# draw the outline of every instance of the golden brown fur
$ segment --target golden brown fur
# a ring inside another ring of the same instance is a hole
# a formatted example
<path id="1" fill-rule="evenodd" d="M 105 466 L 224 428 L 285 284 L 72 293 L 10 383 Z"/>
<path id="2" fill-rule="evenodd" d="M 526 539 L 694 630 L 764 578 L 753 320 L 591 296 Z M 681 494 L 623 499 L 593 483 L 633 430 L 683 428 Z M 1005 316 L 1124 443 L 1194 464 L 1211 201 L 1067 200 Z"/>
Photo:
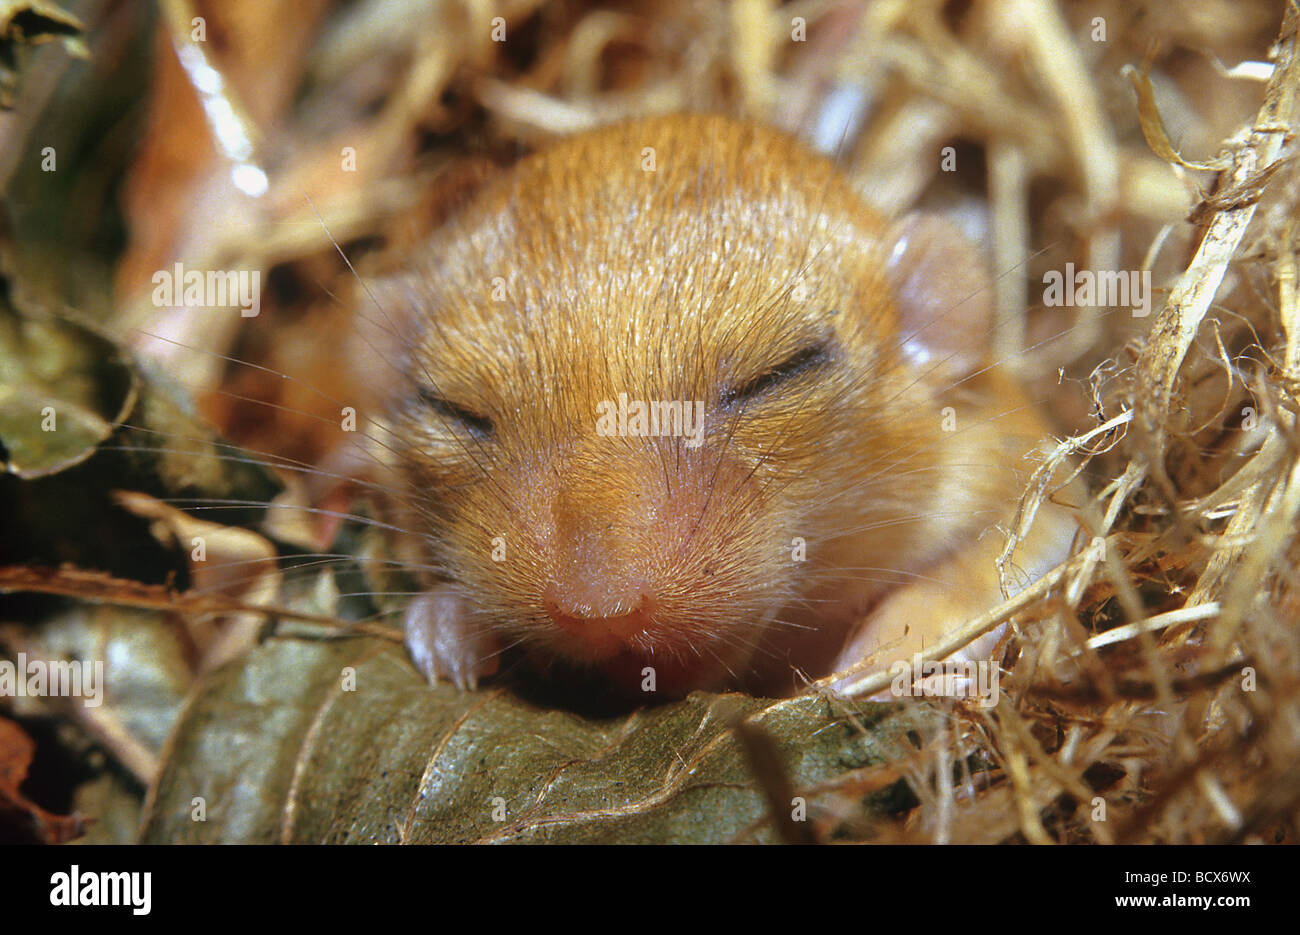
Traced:
<path id="1" fill-rule="evenodd" d="M 1020 457 L 1045 433 L 1012 384 L 991 371 L 954 383 L 952 368 L 909 361 L 886 265 L 893 240 L 888 224 L 863 204 L 829 162 L 776 131 L 720 118 L 680 115 L 632 122 L 567 140 L 523 162 L 491 184 L 433 240 L 409 276 L 387 283 L 377 293 L 405 380 L 387 392 L 388 422 L 403 444 L 383 456 L 408 491 L 393 502 L 402 525 L 419 530 L 422 558 L 443 570 L 428 585 L 451 597 L 473 673 L 490 671 L 495 649 L 518 641 L 535 664 L 580 668 L 622 691 L 633 689 L 649 664 L 665 693 L 732 682 L 770 691 L 794 688 L 792 665 L 823 675 L 858 621 L 877 601 L 970 547 L 980 532 L 1009 516 L 1029 468 Z M 609 437 L 596 433 L 598 403 L 628 399 L 703 401 L 706 418 L 702 445 L 691 449 L 681 438 Z M 970 322 L 938 323 L 936 346 L 970 329 Z M 941 629 L 919 607 L 917 632 Z M 945 431 L 945 406 L 952 406 L 957 431 Z"/>

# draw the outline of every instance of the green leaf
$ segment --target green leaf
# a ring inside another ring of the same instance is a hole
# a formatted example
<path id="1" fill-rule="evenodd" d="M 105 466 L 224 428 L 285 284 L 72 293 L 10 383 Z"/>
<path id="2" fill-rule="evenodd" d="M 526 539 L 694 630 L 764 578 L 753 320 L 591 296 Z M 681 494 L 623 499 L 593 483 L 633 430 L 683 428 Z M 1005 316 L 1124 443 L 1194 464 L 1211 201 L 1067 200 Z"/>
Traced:
<path id="1" fill-rule="evenodd" d="M 770 737 L 796 794 L 808 796 L 808 817 L 815 820 L 826 785 L 849 771 L 897 758 L 912 750 L 905 736 L 920 714 L 860 701 L 849 711 L 815 695 L 777 701 L 735 695 L 694 694 L 681 702 L 636 710 L 627 717 L 597 720 L 534 705 L 501 686 L 470 693 L 423 683 L 398 646 L 370 639 L 276 639 L 215 674 L 191 700 L 167 751 L 143 834 L 144 842 L 341 842 L 366 843 L 527 842 L 716 842 L 777 840 L 761 787 L 732 726 L 741 717 Z M 355 690 L 346 690 L 349 667 L 355 674 Z M 194 820 L 200 799 L 205 821 Z"/>
<path id="2" fill-rule="evenodd" d="M 137 390 L 132 369 L 111 341 L 70 320 L 44 320 L 0 314 L 0 441 L 4 448 L 5 470 L 27 480 L 56 473 L 86 460 L 134 405 Z"/>

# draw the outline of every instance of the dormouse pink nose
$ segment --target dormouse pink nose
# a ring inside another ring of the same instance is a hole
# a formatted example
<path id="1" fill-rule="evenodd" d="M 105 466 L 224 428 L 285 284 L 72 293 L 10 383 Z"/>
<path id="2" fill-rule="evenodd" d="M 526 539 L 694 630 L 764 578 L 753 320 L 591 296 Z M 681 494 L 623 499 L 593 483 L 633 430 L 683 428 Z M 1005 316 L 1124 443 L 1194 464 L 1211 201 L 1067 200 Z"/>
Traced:
<path id="1" fill-rule="evenodd" d="M 629 594 L 618 600 L 608 592 L 593 593 L 591 589 L 583 588 L 584 594 L 575 593 L 552 581 L 543 596 L 543 605 L 550 618 L 562 629 L 575 638 L 602 644 L 611 641 L 624 641 L 644 631 L 650 622 L 654 607 L 654 600 L 646 593 Z"/>

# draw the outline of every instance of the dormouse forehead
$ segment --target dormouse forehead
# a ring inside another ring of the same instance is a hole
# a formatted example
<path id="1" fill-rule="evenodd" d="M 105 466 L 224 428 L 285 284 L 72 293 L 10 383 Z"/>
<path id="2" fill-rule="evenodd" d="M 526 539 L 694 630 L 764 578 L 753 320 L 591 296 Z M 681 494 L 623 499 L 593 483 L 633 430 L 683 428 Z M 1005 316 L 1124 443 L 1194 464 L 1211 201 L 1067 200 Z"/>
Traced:
<path id="1" fill-rule="evenodd" d="M 673 203 L 653 211 L 625 211 L 626 201 L 579 207 L 554 216 L 511 210 L 507 216 L 488 216 L 435 242 L 428 274 L 452 316 L 463 311 L 481 320 L 502 316 L 553 317 L 573 311 L 595 314 L 594 322 L 658 321 L 665 317 L 782 305 L 792 317 L 800 315 L 800 305 L 852 291 L 856 275 L 845 251 L 884 253 L 874 234 L 840 213 L 793 211 L 773 198 L 750 201 L 727 196 L 707 203 Z"/>
<path id="2" fill-rule="evenodd" d="M 570 356 L 593 354 L 612 357 L 670 355 L 683 359 L 725 355 L 727 349 L 757 342 L 776 345 L 809 341 L 835 330 L 838 316 L 851 298 L 833 270 L 802 262 L 800 257 L 767 256 L 761 265 L 755 257 L 740 264 L 715 252 L 644 257 L 635 263 L 623 262 L 621 255 L 595 252 L 560 263 L 522 263 L 498 268 L 494 277 L 471 278 L 456 284 L 455 291 L 442 290 L 429 339 L 434 344 L 513 349 L 514 356 L 529 356 L 529 348 L 550 348 L 539 364 Z"/>
<path id="3" fill-rule="evenodd" d="M 881 224 L 826 163 L 779 135 L 755 131 L 737 135 L 723 121 L 697 120 L 693 135 L 654 120 L 570 141 L 526 161 L 488 187 L 462 216 L 434 240 L 428 259 L 429 306 L 438 323 L 432 343 L 480 342 L 484 354 L 539 355 L 540 351 L 599 354 L 624 359 L 674 353 L 680 360 L 735 356 L 751 343 L 795 344 L 812 340 L 864 296 L 862 270 L 883 266 L 886 250 L 879 241 Z M 658 163 L 652 172 L 642 163 L 644 148 L 654 148 Z M 874 252 L 874 263 L 851 262 Z"/>

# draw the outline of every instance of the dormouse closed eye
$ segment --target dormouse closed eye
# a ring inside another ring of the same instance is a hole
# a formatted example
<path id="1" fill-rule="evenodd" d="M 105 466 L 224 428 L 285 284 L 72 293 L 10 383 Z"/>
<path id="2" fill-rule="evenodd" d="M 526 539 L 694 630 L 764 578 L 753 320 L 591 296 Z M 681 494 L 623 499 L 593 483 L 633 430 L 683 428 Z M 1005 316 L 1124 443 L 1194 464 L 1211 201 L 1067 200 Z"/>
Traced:
<path id="1" fill-rule="evenodd" d="M 765 395 L 778 386 L 827 368 L 835 359 L 835 351 L 833 343 L 828 339 L 800 348 L 781 361 L 760 371 L 744 382 L 724 389 L 720 395 L 719 403 L 724 407 L 749 402 Z"/>
<path id="2" fill-rule="evenodd" d="M 495 428 L 491 419 L 464 406 L 453 402 L 438 394 L 437 390 L 427 387 L 419 387 L 418 394 L 421 402 L 441 418 L 445 427 L 451 430 L 460 429 L 477 438 L 487 438 L 494 434 Z"/>

